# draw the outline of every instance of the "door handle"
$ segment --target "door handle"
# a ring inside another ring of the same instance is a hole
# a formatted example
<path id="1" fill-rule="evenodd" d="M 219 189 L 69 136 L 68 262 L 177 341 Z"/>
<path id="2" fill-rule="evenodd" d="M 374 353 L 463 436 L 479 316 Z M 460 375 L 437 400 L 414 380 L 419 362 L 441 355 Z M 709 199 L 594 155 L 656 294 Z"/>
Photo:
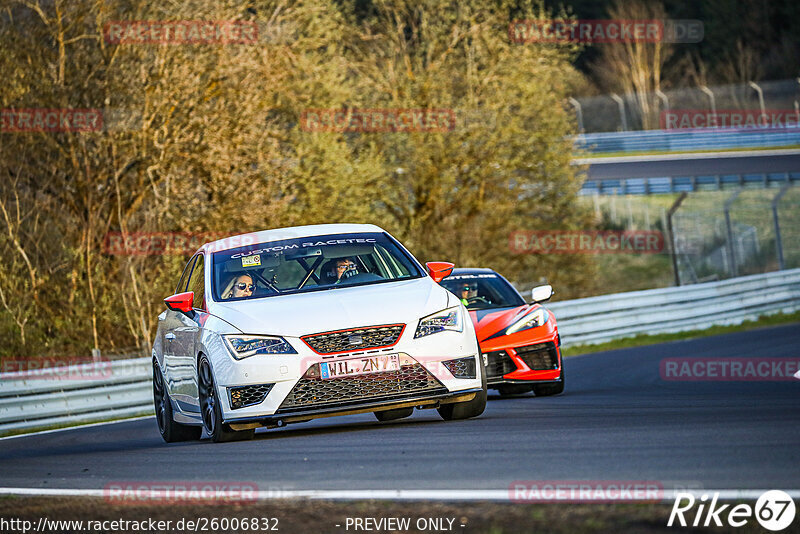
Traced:
<path id="1" fill-rule="evenodd" d="M 168 333 L 165 335 L 165 339 L 170 340 L 170 341 L 175 339 L 175 337 L 176 337 L 174 333 Z"/>

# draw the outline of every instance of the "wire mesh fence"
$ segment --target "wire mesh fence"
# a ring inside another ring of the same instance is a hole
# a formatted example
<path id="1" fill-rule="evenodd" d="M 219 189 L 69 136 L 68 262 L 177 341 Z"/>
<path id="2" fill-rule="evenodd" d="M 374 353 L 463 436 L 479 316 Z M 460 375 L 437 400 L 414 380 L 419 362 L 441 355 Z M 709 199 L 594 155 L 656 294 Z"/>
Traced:
<path id="1" fill-rule="evenodd" d="M 667 244 L 663 255 L 643 255 L 635 260 L 641 268 L 652 274 L 650 287 L 673 285 L 678 281 L 681 285 L 725 279 L 800 267 L 800 187 L 783 186 L 763 189 L 744 189 L 689 193 L 672 217 L 672 234 L 669 233 L 668 212 L 678 195 L 636 196 L 632 195 L 608 196 L 595 195 L 582 197 L 582 202 L 590 203 L 599 226 L 605 228 L 658 231 L 663 233 Z M 621 271 L 620 278 L 633 278 Z M 665 261 L 664 255 L 672 261 Z"/>
<path id="2" fill-rule="evenodd" d="M 579 128 L 585 133 L 657 129 L 664 129 L 669 125 L 665 123 L 665 111 L 674 110 L 696 113 L 715 113 L 722 118 L 732 111 L 746 112 L 781 111 L 786 126 L 796 126 L 800 120 L 800 79 L 750 83 L 676 89 L 650 93 L 640 97 L 634 94 L 620 95 L 603 95 L 572 99 L 571 104 L 577 116 Z M 644 114 L 642 102 L 646 103 L 648 111 Z M 724 128 L 725 124 L 723 119 L 716 127 Z"/>

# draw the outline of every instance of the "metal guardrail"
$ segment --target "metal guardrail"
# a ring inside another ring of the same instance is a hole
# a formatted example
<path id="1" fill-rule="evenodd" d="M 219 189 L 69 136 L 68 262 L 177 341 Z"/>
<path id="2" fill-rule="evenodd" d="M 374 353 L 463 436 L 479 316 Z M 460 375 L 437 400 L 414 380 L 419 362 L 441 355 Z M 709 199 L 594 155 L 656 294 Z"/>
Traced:
<path id="1" fill-rule="evenodd" d="M 136 359 L 100 362 L 94 371 L 73 373 L 66 368 L 50 368 L 40 373 L 25 371 L 25 378 L 17 378 L 21 373 L 0 373 L 0 433 L 12 430 L 36 428 L 128 417 L 153 413 L 152 380 L 151 362 L 149 358 Z"/>
<path id="2" fill-rule="evenodd" d="M 800 310 L 800 268 L 695 285 L 608 295 L 551 303 L 548 307 L 556 314 L 564 346 L 599 343 L 640 334 L 651 334 L 700 329 L 719 324 L 733 324 L 765 314 Z M 150 358 L 138 358 L 108 362 L 101 377 L 77 380 L 54 378 L 67 373 L 50 372 L 50 378 L 18 378 L 8 373 L 0 375 L 0 433 L 17 430 L 112 419 L 153 413 Z"/>
<path id="3" fill-rule="evenodd" d="M 678 152 L 702 150 L 718 150 L 744 148 L 780 147 L 800 144 L 800 127 L 780 128 L 703 129 L 673 130 L 651 130 L 620 132 L 587 133 L 575 136 L 575 144 L 577 148 L 593 153 L 602 153 L 669 152 Z"/>
<path id="4" fill-rule="evenodd" d="M 670 176 L 666 177 L 589 179 L 585 181 L 578 194 L 582 195 L 641 195 L 721 190 L 747 188 L 764 188 L 777 187 L 787 184 L 796 184 L 800 182 L 800 172 L 788 173 L 761 173 L 710 175 Z"/>
<path id="5" fill-rule="evenodd" d="M 657 334 L 702 329 L 715 325 L 737 324 L 745 320 L 772 313 L 789 313 L 800 309 L 800 268 L 707 283 L 600 296 L 553 303 L 548 306 L 557 316 L 563 346 L 600 343 L 641 334 Z"/>

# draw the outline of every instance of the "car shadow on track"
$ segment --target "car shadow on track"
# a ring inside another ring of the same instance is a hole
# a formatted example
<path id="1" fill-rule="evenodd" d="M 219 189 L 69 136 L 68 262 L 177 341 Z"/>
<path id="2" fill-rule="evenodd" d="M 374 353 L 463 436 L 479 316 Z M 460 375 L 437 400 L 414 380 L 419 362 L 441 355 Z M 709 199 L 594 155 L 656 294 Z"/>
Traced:
<path id="1" fill-rule="evenodd" d="M 532 393 L 528 393 L 517 395 L 504 396 L 497 394 L 492 395 L 491 392 L 487 397 L 487 401 L 497 402 L 500 401 L 505 401 L 522 400 L 536 398 Z"/>
<path id="2" fill-rule="evenodd" d="M 322 436 L 357 432 L 378 431 L 402 428 L 406 430 L 410 430 L 446 424 L 477 422 L 484 416 L 475 419 L 457 422 L 450 422 L 434 419 L 416 419 L 412 418 L 390 422 L 368 421 L 338 423 L 332 422 L 328 424 L 302 427 L 302 422 L 295 428 L 271 429 L 257 431 L 254 439 L 259 440 L 285 439 L 315 436 Z"/>

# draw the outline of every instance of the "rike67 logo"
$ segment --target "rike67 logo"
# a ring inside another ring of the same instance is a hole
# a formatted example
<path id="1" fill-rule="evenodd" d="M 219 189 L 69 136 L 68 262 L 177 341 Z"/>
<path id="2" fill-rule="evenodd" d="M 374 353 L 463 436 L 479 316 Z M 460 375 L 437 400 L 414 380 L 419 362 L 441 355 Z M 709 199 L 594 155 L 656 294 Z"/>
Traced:
<path id="1" fill-rule="evenodd" d="M 719 493 L 714 493 L 712 499 L 708 500 L 708 495 L 703 493 L 698 500 L 692 493 L 678 493 L 667 523 L 667 527 L 678 526 L 705 527 L 714 526 L 721 527 L 725 524 L 734 527 L 740 527 L 746 525 L 754 517 L 763 528 L 772 531 L 782 531 L 792 524 L 796 513 L 795 503 L 790 495 L 783 491 L 777 490 L 771 490 L 762 494 L 756 502 L 754 507 L 748 504 L 719 504 Z"/>

